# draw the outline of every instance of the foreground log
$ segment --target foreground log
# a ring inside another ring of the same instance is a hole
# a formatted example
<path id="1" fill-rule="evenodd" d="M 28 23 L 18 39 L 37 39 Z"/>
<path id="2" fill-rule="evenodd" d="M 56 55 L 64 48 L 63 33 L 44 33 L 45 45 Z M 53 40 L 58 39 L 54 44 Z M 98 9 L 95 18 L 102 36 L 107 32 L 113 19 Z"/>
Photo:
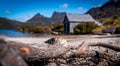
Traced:
<path id="1" fill-rule="evenodd" d="M 24 61 L 16 52 L 17 51 L 15 51 L 9 47 L 8 46 L 5 41 L 4 42 L 1 38 L 0 40 L 0 66 L 28 66 Z"/>
<path id="2" fill-rule="evenodd" d="M 100 43 L 96 43 L 98 44 L 92 44 L 88 46 L 99 46 L 111 49 L 117 52 L 120 52 L 120 47 L 119 46 L 115 46 L 108 44 Z"/>
<path id="3" fill-rule="evenodd" d="M 47 44 L 50 42 L 46 43 L 48 42 L 41 44 L 43 45 L 37 45 L 37 46 L 29 44 L 24 44 L 17 42 L 13 42 L 9 41 L 8 43 L 10 47 L 11 47 L 20 55 L 27 61 L 31 62 L 35 61 L 39 62 L 37 61 L 41 61 L 41 63 L 45 63 L 46 65 L 46 61 L 49 62 L 53 61 L 57 64 L 60 65 L 58 59 L 63 59 L 67 62 L 66 63 L 70 64 L 70 61 L 76 60 L 74 59 L 76 58 L 80 58 L 78 59 L 85 58 L 89 58 L 89 57 L 91 58 L 86 60 L 89 60 L 95 64 L 102 64 L 102 63 L 106 65 L 108 65 L 108 63 L 104 63 L 101 61 L 105 60 L 109 61 L 109 64 L 111 64 L 115 63 L 115 65 L 119 63 L 120 62 L 119 59 L 115 59 L 118 58 L 120 58 L 120 56 L 116 57 L 115 57 L 111 55 L 106 52 L 94 51 L 88 50 L 88 47 L 91 46 L 102 46 L 107 48 L 112 49 L 119 52 L 120 51 L 118 46 L 117 49 L 114 49 L 117 47 L 111 45 L 107 46 L 109 44 L 104 44 L 100 43 L 96 44 L 85 44 L 85 42 L 83 42 L 76 47 L 73 47 L 69 45 L 67 45 L 67 42 L 62 38 L 58 38 L 56 39 L 55 37 L 54 41 L 52 38 L 53 41 L 49 43 L 54 43 L 52 44 Z M 114 61 L 118 60 L 118 62 L 117 63 Z M 68 60 L 67 60 L 65 59 L 70 59 Z M 116 47 L 114 48 L 112 47 Z M 69 60 L 71 59 L 73 60 Z M 89 64 L 91 64 L 90 62 Z"/>

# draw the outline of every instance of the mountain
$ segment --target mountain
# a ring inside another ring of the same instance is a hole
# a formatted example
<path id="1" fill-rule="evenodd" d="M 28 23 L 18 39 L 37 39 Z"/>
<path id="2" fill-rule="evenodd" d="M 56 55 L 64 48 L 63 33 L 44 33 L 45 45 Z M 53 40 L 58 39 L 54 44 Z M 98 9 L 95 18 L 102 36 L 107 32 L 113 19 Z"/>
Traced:
<path id="1" fill-rule="evenodd" d="M 18 21 L 12 20 L 6 18 L 0 17 L 0 29 L 15 29 L 20 26 L 24 24 L 23 23 Z"/>
<path id="2" fill-rule="evenodd" d="M 87 14 L 91 14 L 94 18 L 104 18 L 117 17 L 115 16 L 120 17 L 120 0 L 109 0 L 108 2 L 104 4 L 100 7 L 95 7 L 91 9 L 87 12 Z"/>
<path id="3" fill-rule="evenodd" d="M 26 24 L 39 25 L 50 25 L 52 21 L 50 18 L 45 17 L 42 15 L 38 13 L 26 22 L 28 23 Z"/>
<path id="4" fill-rule="evenodd" d="M 61 13 L 58 12 L 54 12 L 51 18 L 52 19 L 54 23 L 59 22 L 63 22 L 65 16 L 65 12 Z"/>
<path id="5" fill-rule="evenodd" d="M 63 22 L 65 14 L 65 13 L 54 12 L 51 18 L 44 17 L 44 16 L 38 13 L 26 22 L 26 24 L 33 25 L 49 25 L 59 22 Z"/>

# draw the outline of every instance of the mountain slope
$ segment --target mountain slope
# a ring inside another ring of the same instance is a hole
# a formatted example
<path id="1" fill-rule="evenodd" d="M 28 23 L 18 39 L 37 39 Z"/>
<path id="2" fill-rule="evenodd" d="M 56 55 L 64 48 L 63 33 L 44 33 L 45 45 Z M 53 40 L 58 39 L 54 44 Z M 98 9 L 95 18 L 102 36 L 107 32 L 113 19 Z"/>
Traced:
<path id="1" fill-rule="evenodd" d="M 38 25 L 50 25 L 52 21 L 51 19 L 43 16 L 38 13 L 36 15 L 31 18 L 31 19 L 27 21 L 27 24 Z"/>
<path id="2" fill-rule="evenodd" d="M 20 26 L 24 24 L 23 23 L 18 21 L 12 20 L 6 18 L 0 17 L 0 29 L 15 29 Z"/>
<path id="3" fill-rule="evenodd" d="M 65 14 L 65 13 L 54 12 L 51 18 L 49 18 L 45 17 L 38 13 L 26 22 L 26 24 L 33 25 L 49 25 L 54 24 L 59 22 L 63 22 Z"/>
<path id="4" fill-rule="evenodd" d="M 91 14 L 94 18 L 108 18 L 113 17 L 120 16 L 120 0 L 112 0 L 108 1 L 108 2 L 104 4 L 100 7 L 93 8 L 88 11 L 87 14 Z"/>
<path id="5" fill-rule="evenodd" d="M 54 12 L 51 18 L 52 19 L 54 23 L 59 22 L 63 22 L 65 16 L 65 12 L 61 13 L 58 12 Z"/>

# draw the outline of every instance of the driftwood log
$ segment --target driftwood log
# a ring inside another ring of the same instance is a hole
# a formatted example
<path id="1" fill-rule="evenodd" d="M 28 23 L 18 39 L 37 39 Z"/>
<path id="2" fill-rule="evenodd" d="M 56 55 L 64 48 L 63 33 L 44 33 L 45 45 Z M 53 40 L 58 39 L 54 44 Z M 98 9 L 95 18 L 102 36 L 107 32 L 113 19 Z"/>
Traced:
<path id="1" fill-rule="evenodd" d="M 16 51 L 15 51 L 7 45 L 7 44 L 4 40 L 0 39 L 0 66 L 28 66 L 25 62 L 21 57 L 21 56 L 16 53 Z"/>
<path id="2" fill-rule="evenodd" d="M 110 66 L 112 63 L 112 66 L 120 65 L 120 59 L 119 61 L 120 55 L 116 56 L 114 57 L 115 54 L 110 54 L 106 52 L 96 51 L 92 50 L 88 50 L 88 47 L 93 46 L 99 46 L 114 50 L 116 52 L 120 52 L 120 47 L 114 46 L 109 44 L 101 43 L 93 44 L 95 43 L 90 44 L 86 44 L 85 41 L 80 44 L 76 47 L 74 47 L 68 44 L 67 41 L 62 38 L 60 38 L 56 37 L 58 38 L 53 38 L 47 41 L 41 45 L 24 44 L 19 42 L 15 42 L 11 41 L 7 42 L 9 46 L 10 47 L 11 47 L 24 59 L 28 62 L 38 61 L 42 61 L 44 60 L 45 62 L 40 62 L 46 64 L 46 62 L 51 62 L 52 61 L 57 62 L 55 63 L 59 66 L 61 61 L 62 62 L 64 63 L 65 62 L 59 60 L 57 59 L 64 59 L 66 61 L 65 64 L 66 63 L 71 64 L 68 61 L 70 61 L 71 58 L 73 60 L 75 60 L 75 58 L 90 58 L 87 60 L 89 60 L 95 64 L 92 65 L 96 64 L 95 65 L 105 66 L 103 65 Z M 85 62 L 82 64 L 79 65 L 89 65 L 88 63 L 84 64 Z M 65 59 L 70 59 L 69 60 L 67 60 Z M 106 61 L 107 63 L 104 62 Z M 102 62 L 101 60 L 102 58 Z"/>

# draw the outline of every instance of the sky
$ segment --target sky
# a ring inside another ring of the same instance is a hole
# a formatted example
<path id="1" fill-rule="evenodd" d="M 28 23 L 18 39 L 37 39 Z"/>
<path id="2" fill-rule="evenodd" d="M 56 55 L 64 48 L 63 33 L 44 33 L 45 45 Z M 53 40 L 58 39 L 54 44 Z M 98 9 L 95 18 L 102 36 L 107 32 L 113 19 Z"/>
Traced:
<path id="1" fill-rule="evenodd" d="M 102 5 L 106 2 L 110 0 L 0 0 L 0 17 L 5 17 L 7 18 L 16 20 L 24 22 L 26 21 L 35 15 L 35 14 L 40 13 L 40 14 L 45 16 L 46 17 L 51 17 L 53 13 L 53 12 L 57 11 L 58 12 L 65 12 L 70 13 L 83 14 L 87 12 L 90 8 L 94 7 L 98 7 Z"/>

